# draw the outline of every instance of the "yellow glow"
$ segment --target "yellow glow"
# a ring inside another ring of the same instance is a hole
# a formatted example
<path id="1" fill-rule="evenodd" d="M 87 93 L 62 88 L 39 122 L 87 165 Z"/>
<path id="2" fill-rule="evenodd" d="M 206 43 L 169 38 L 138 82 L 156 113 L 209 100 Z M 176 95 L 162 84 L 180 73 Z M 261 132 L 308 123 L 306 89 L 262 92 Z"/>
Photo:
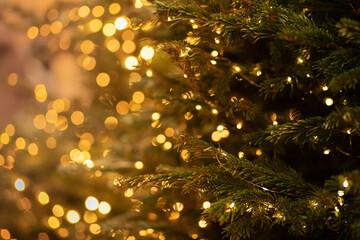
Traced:
<path id="1" fill-rule="evenodd" d="M 38 35 L 39 31 L 38 27 L 34 26 L 30 27 L 27 31 L 27 35 L 29 39 L 35 39 Z"/>
<path id="2" fill-rule="evenodd" d="M 236 125 L 237 129 L 241 129 L 243 125 L 242 126 L 242 122 L 241 124 L 240 122 Z"/>
<path id="3" fill-rule="evenodd" d="M 326 155 L 330 154 L 330 150 L 329 149 L 325 149 L 327 150 L 324 150 L 324 154 Z"/>
<path id="4" fill-rule="evenodd" d="M 329 106 L 333 105 L 333 99 L 329 98 L 325 98 L 325 103 L 328 107 Z"/>
<path id="5" fill-rule="evenodd" d="M 128 113 L 130 108 L 129 109 L 129 105 L 128 103 L 124 101 L 120 101 L 116 106 L 116 110 L 120 115 L 124 115 Z"/>
<path id="6" fill-rule="evenodd" d="M 111 207 L 110 204 L 104 201 L 102 201 L 101 203 L 100 201 L 99 208 L 99 212 L 102 214 L 107 214 L 111 211 Z"/>
<path id="7" fill-rule="evenodd" d="M 220 132 L 221 138 L 227 138 L 230 134 L 230 132 L 226 129 Z"/>
<path id="8" fill-rule="evenodd" d="M 10 140 L 10 138 L 8 134 L 6 133 L 2 133 L 0 136 L 0 142 L 5 145 L 6 144 L 8 144 Z"/>
<path id="9" fill-rule="evenodd" d="M 87 209 L 91 211 L 95 211 L 99 206 L 99 202 L 95 197 L 91 196 L 89 197 L 85 200 L 85 205 Z"/>
<path id="10" fill-rule="evenodd" d="M 245 155 L 243 154 L 245 153 L 240 151 L 238 154 L 239 158 L 243 158 Z"/>
<path id="11" fill-rule="evenodd" d="M 210 61 L 212 65 L 216 65 L 217 63 L 217 61 L 213 60 Z"/>
<path id="12" fill-rule="evenodd" d="M 214 131 L 211 136 L 211 139 L 215 142 L 217 142 L 221 140 L 221 133 L 218 131 Z"/>
<path id="13" fill-rule="evenodd" d="M 85 54 L 89 54 L 93 51 L 95 46 L 93 42 L 89 40 L 87 40 L 83 41 L 80 45 L 80 48 L 81 52 Z"/>
<path id="14" fill-rule="evenodd" d="M 125 30 L 122 34 L 122 39 L 125 41 L 130 41 L 134 40 L 135 36 L 133 31 L 131 30 Z"/>
<path id="15" fill-rule="evenodd" d="M 128 20 L 124 17 L 120 17 L 116 19 L 115 22 L 115 26 L 118 30 L 122 30 L 126 28 L 128 25 Z"/>
<path id="16" fill-rule="evenodd" d="M 77 125 L 81 125 L 84 121 L 84 114 L 80 111 L 74 111 L 71 116 L 71 120 L 73 124 Z"/>
<path id="17" fill-rule="evenodd" d="M 89 15 L 90 11 L 90 8 L 87 6 L 81 6 L 78 10 L 78 15 L 83 18 Z"/>
<path id="18" fill-rule="evenodd" d="M 129 54 L 134 52 L 136 50 L 136 46 L 134 42 L 132 41 L 124 41 L 123 46 L 122 44 L 122 49 L 125 53 Z"/>
<path id="19" fill-rule="evenodd" d="M 68 222 L 73 224 L 77 223 L 80 219 L 80 216 L 78 212 L 74 210 L 69 210 L 66 215 L 66 218 Z"/>
<path id="20" fill-rule="evenodd" d="M 169 217 L 167 218 L 170 220 L 176 220 L 180 218 L 180 212 L 171 212 Z"/>
<path id="21" fill-rule="evenodd" d="M 166 128 L 165 131 L 165 136 L 170 137 L 174 136 L 175 132 L 176 131 L 172 128 Z"/>
<path id="22" fill-rule="evenodd" d="M 56 9 L 50 9 L 47 14 L 47 16 L 50 21 L 54 21 L 58 16 L 58 10 Z"/>
<path id="23" fill-rule="evenodd" d="M 257 149 L 255 153 L 258 157 L 259 156 L 263 154 L 262 153 L 261 149 Z"/>
<path id="24" fill-rule="evenodd" d="M 95 235 L 98 234 L 102 233 L 101 232 L 101 228 L 100 225 L 93 223 L 95 224 L 91 224 L 89 227 L 90 232 Z"/>
<path id="25" fill-rule="evenodd" d="M 96 64 L 96 59 L 92 57 L 88 56 L 86 56 L 83 60 L 81 64 L 83 68 L 89 71 L 93 70 L 95 68 Z"/>
<path id="26" fill-rule="evenodd" d="M 49 24 L 45 24 L 41 26 L 40 29 L 40 35 L 45 36 L 49 35 L 50 31 L 50 26 Z"/>
<path id="27" fill-rule="evenodd" d="M 7 81 L 10 86 L 15 86 L 17 84 L 18 80 L 18 75 L 16 73 L 12 73 L 8 75 Z"/>
<path id="28" fill-rule="evenodd" d="M 350 185 L 349 184 L 348 180 L 345 179 L 343 182 L 343 187 L 346 188 Z"/>
<path id="29" fill-rule="evenodd" d="M 173 206 L 173 208 L 175 211 L 179 211 L 179 212 L 183 210 L 184 208 L 184 204 L 180 202 L 176 202 Z"/>
<path id="30" fill-rule="evenodd" d="M 322 88 L 323 91 L 327 91 L 328 90 L 328 86 L 326 85 L 325 84 Z"/>
<path id="31" fill-rule="evenodd" d="M 171 149 L 172 145 L 172 143 L 167 141 L 167 142 L 164 143 L 163 148 L 164 150 L 168 150 Z"/>
<path id="32" fill-rule="evenodd" d="M 50 27 L 50 31 L 54 34 L 56 34 L 60 33 L 63 28 L 63 26 L 62 22 L 58 21 L 56 21 L 52 23 Z"/>
<path id="33" fill-rule="evenodd" d="M 25 189 L 25 185 L 24 181 L 20 178 L 17 178 L 15 181 L 14 185 L 16 189 L 16 190 L 20 191 L 24 191 Z"/>
<path id="34" fill-rule="evenodd" d="M 134 70 L 138 64 L 138 60 L 135 57 L 132 56 L 128 57 L 125 61 L 125 67 L 130 70 Z"/>
<path id="35" fill-rule="evenodd" d="M 148 69 L 146 72 L 146 76 L 151 77 L 153 76 L 153 73 L 151 69 Z"/>
<path id="36" fill-rule="evenodd" d="M 68 125 L 68 121 L 66 117 L 64 116 L 59 116 L 58 119 L 55 124 L 55 127 L 61 131 L 65 131 L 67 129 Z"/>
<path id="37" fill-rule="evenodd" d="M 212 109 L 211 111 L 213 115 L 217 115 L 218 114 L 218 110 L 216 109 Z"/>
<path id="38" fill-rule="evenodd" d="M 115 26 L 113 25 L 115 24 L 109 23 L 108 23 L 103 26 L 103 30 L 102 30 L 104 35 L 108 37 L 109 37 L 115 34 L 116 30 Z"/>
<path id="39" fill-rule="evenodd" d="M 53 214 L 57 217 L 61 217 L 64 216 L 64 210 L 62 206 L 60 205 L 54 205 L 52 209 Z"/>
<path id="40" fill-rule="evenodd" d="M 109 51 L 111 52 L 115 52 L 119 50 L 120 48 L 120 42 L 116 39 L 113 38 L 111 39 L 106 42 L 106 46 Z"/>
<path id="41" fill-rule="evenodd" d="M 24 138 L 20 137 L 16 139 L 15 144 L 18 149 L 24 149 L 26 146 L 26 142 Z"/>
<path id="42" fill-rule="evenodd" d="M 206 221 L 207 220 L 201 219 L 198 223 L 199 227 L 202 228 L 206 228 L 208 224 Z"/>
<path id="43" fill-rule="evenodd" d="M 49 198 L 48 194 L 45 192 L 40 192 L 39 194 L 38 192 L 37 199 L 38 200 L 40 204 L 44 205 L 48 204 L 50 199 Z"/>
<path id="44" fill-rule="evenodd" d="M 34 156 L 38 154 L 38 146 L 34 143 L 30 143 L 28 146 L 28 150 L 29 154 Z"/>
<path id="45" fill-rule="evenodd" d="M 56 139 L 57 138 L 52 137 L 48 137 L 50 138 L 47 138 L 46 142 L 46 146 L 50 149 L 55 149 L 57 144 Z"/>
<path id="46" fill-rule="evenodd" d="M 196 105 L 195 108 L 197 110 L 201 110 L 202 108 L 202 106 L 200 105 Z"/>
<path id="47" fill-rule="evenodd" d="M 86 211 L 85 210 L 84 216 L 84 218 L 83 216 L 85 222 L 91 224 L 91 223 L 95 223 L 98 219 L 97 215 L 95 214 L 97 213 Z"/>
<path id="48" fill-rule="evenodd" d="M 114 116 L 110 116 L 106 118 L 104 122 L 106 128 L 109 129 L 114 129 L 118 126 L 118 122 L 117 118 L 113 117 Z"/>
<path id="49" fill-rule="evenodd" d="M 99 17 L 103 15 L 105 10 L 104 9 L 101 5 L 97 5 L 99 6 L 95 6 L 92 10 L 92 13 L 94 17 Z"/>
<path id="50" fill-rule="evenodd" d="M 109 82 L 110 84 L 110 77 L 107 73 L 101 72 L 103 73 L 99 73 L 97 76 L 96 80 L 97 84 L 101 87 L 105 87 L 108 86 Z"/>
<path id="51" fill-rule="evenodd" d="M 46 88 L 44 84 L 39 84 L 35 87 L 34 91 L 36 100 L 40 102 L 45 102 L 45 101 L 47 98 L 47 93 Z"/>
<path id="52" fill-rule="evenodd" d="M 203 202 L 203 205 L 202 205 L 204 209 L 207 209 L 211 207 L 211 203 L 208 201 Z"/>
<path id="53" fill-rule="evenodd" d="M 1 238 L 6 240 L 11 238 L 11 236 L 10 232 L 6 229 L 0 229 L 0 234 Z"/>
<path id="54" fill-rule="evenodd" d="M 134 4 L 135 8 L 141 8 L 143 5 L 144 4 L 140 1 L 142 0 L 136 0 Z"/>
<path id="55" fill-rule="evenodd" d="M 146 46 L 142 48 L 140 54 L 141 57 L 147 60 L 148 60 L 152 59 L 155 53 L 154 49 L 153 48 L 149 46 Z"/>
<path id="56" fill-rule="evenodd" d="M 51 228 L 56 229 L 60 227 L 60 222 L 56 217 L 52 216 L 48 218 L 48 224 Z"/>
<path id="57" fill-rule="evenodd" d="M 134 167 L 137 169 L 142 169 L 144 165 L 143 163 L 144 162 L 138 161 L 134 163 Z"/>
<path id="58" fill-rule="evenodd" d="M 56 111 L 54 110 L 49 110 L 46 114 L 46 118 L 47 122 L 51 123 L 55 123 L 58 117 L 58 115 Z"/>
<path id="59" fill-rule="evenodd" d="M 86 159 L 88 160 L 85 160 L 83 164 L 87 166 L 85 167 L 92 168 L 94 167 L 94 162 L 92 160 Z"/>
<path id="60" fill-rule="evenodd" d="M 58 233 L 60 237 L 65 238 L 69 236 L 69 231 L 65 228 L 60 228 L 59 230 L 58 228 Z"/>
<path id="61" fill-rule="evenodd" d="M 224 130 L 224 126 L 222 125 L 218 125 L 217 128 L 218 131 L 220 131 Z"/>
<path id="62" fill-rule="evenodd" d="M 152 117 L 152 120 L 156 121 L 154 120 L 159 120 L 161 116 L 160 113 L 156 112 L 155 111 L 152 115 L 151 119 Z"/>
<path id="63" fill-rule="evenodd" d="M 145 100 L 145 98 L 144 94 L 140 91 L 135 91 L 137 92 L 134 92 L 132 96 L 132 100 L 136 103 L 140 104 L 141 103 Z"/>
<path id="64" fill-rule="evenodd" d="M 117 3 L 112 3 L 111 5 L 110 3 L 109 10 L 110 14 L 114 15 L 119 13 L 121 9 L 121 6 Z"/>
<path id="65" fill-rule="evenodd" d="M 211 52 L 211 56 L 216 57 L 217 57 L 219 53 L 217 53 L 219 52 L 215 50 Z"/>
<path id="66" fill-rule="evenodd" d="M 100 31 L 103 25 L 102 21 L 98 19 L 94 19 L 90 21 L 89 24 L 89 28 L 91 32 L 96 32 Z"/>
<path id="67" fill-rule="evenodd" d="M 127 189 L 124 193 L 124 196 L 128 198 L 132 197 L 134 193 L 134 192 L 132 188 Z"/>
<path id="68" fill-rule="evenodd" d="M 65 109 L 65 104 L 64 100 L 60 99 L 56 99 L 53 103 L 52 106 L 55 111 L 59 113 L 59 112 L 63 112 Z"/>
<path id="69" fill-rule="evenodd" d="M 162 134 L 158 134 L 160 135 L 157 135 L 156 139 L 158 143 L 162 144 L 163 143 L 166 141 L 166 137 Z"/>

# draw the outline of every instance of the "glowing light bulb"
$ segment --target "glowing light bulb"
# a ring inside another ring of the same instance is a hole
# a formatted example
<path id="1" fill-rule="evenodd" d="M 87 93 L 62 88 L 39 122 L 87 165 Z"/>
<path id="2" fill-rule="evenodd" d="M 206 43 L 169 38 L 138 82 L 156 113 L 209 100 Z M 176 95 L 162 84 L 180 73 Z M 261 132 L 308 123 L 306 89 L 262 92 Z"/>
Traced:
<path id="1" fill-rule="evenodd" d="M 140 54 L 141 57 L 147 60 L 148 60 L 152 59 L 155 53 L 154 49 L 153 48 L 149 46 L 146 46 L 142 48 Z"/>
<path id="2" fill-rule="evenodd" d="M 207 209 L 211 207 L 211 203 L 208 201 L 203 202 L 203 205 L 202 205 L 204 209 Z"/>
<path id="3" fill-rule="evenodd" d="M 211 52 L 211 56 L 216 57 L 217 57 L 219 53 L 217 53 L 219 52 L 215 50 Z"/>
<path id="4" fill-rule="evenodd" d="M 333 105 L 333 99 L 329 98 L 325 98 L 325 103 L 328 107 L 329 106 Z"/>
<path id="5" fill-rule="evenodd" d="M 343 183 L 343 187 L 346 188 L 350 185 L 349 184 L 348 180 L 344 180 Z"/>
<path id="6" fill-rule="evenodd" d="M 202 219 L 198 222 L 199 227 L 202 228 L 206 228 L 208 224 L 206 220 Z"/>
<path id="7" fill-rule="evenodd" d="M 134 70 L 138 64 L 138 60 L 135 57 L 132 56 L 128 57 L 125 61 L 125 67 L 130 70 Z"/>
<path id="8" fill-rule="evenodd" d="M 91 196 L 89 197 L 85 200 L 85 205 L 88 210 L 93 211 L 97 209 L 99 205 L 99 202 L 95 197 Z"/>
<path id="9" fill-rule="evenodd" d="M 77 223 L 80 219 L 80 216 L 78 212 L 74 210 L 69 210 L 66 215 L 66 218 L 68 222 L 73 224 Z"/>
<path id="10" fill-rule="evenodd" d="M 24 181 L 20 178 L 17 178 L 15 181 L 14 185 L 15 185 L 16 190 L 20 191 L 24 191 L 25 189 L 25 185 Z"/>
<path id="11" fill-rule="evenodd" d="M 122 30 L 126 28 L 128 26 L 128 22 L 126 18 L 124 17 L 120 17 L 116 19 L 115 22 L 115 26 L 118 30 Z"/>
<path id="12" fill-rule="evenodd" d="M 104 201 L 102 201 L 101 203 L 100 201 L 99 208 L 99 212 L 102 214 L 107 214 L 111 211 L 111 207 L 110 204 Z"/>

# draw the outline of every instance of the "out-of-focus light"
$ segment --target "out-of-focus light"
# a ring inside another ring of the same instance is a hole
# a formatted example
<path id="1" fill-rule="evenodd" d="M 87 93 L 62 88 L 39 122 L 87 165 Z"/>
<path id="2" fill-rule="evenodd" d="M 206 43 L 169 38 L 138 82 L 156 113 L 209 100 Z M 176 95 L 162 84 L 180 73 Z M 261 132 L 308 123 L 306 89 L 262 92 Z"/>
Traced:
<path id="1" fill-rule="evenodd" d="M 115 26 L 118 30 L 122 30 L 126 28 L 128 25 L 128 20 L 124 17 L 120 17 L 116 19 L 115 22 Z"/>
<path id="2" fill-rule="evenodd" d="M 134 70 L 138 64 L 138 60 L 135 57 L 132 56 L 128 57 L 125 61 L 125 67 L 130 70 Z"/>
<path id="3" fill-rule="evenodd" d="M 207 209 L 211 207 L 211 203 L 208 201 L 203 202 L 203 205 L 202 205 L 204 209 Z"/>
<path id="4" fill-rule="evenodd" d="M 155 53 L 154 49 L 153 48 L 149 46 L 146 46 L 142 48 L 140 54 L 141 57 L 147 60 L 148 60 L 152 59 Z"/>
<path id="5" fill-rule="evenodd" d="M 40 192 L 37 196 L 37 200 L 38 200 L 40 204 L 44 205 L 48 204 L 50 200 L 48 194 L 45 192 Z"/>
<path id="6" fill-rule="evenodd" d="M 99 208 L 99 212 L 102 214 L 107 214 L 111 211 L 111 207 L 110 204 L 104 201 L 102 201 L 101 203 L 100 201 Z"/>
<path id="7" fill-rule="evenodd" d="M 329 98 L 325 98 L 325 103 L 328 107 L 329 106 L 333 105 L 333 99 Z"/>
<path id="8" fill-rule="evenodd" d="M 121 6 L 117 3 L 112 3 L 111 5 L 110 3 L 109 10 L 110 14 L 114 15 L 119 13 L 121 9 Z"/>
<path id="9" fill-rule="evenodd" d="M 14 185 L 16 189 L 16 190 L 20 191 L 24 191 L 25 189 L 25 185 L 24 181 L 20 178 L 17 178 L 15 181 Z"/>
<path id="10" fill-rule="evenodd" d="M 66 215 L 66 218 L 68 222 L 73 224 L 77 223 L 80 219 L 80 216 L 78 212 L 74 210 L 69 210 Z"/>
<path id="11" fill-rule="evenodd" d="M 99 202 L 95 197 L 91 196 L 89 197 L 85 200 L 85 205 L 88 210 L 92 211 L 96 210 L 99 206 Z"/>
<path id="12" fill-rule="evenodd" d="M 103 28 L 103 34 L 108 37 L 109 37 L 115 34 L 116 30 L 115 26 L 113 25 L 115 24 L 109 23 L 108 23 L 104 25 Z"/>

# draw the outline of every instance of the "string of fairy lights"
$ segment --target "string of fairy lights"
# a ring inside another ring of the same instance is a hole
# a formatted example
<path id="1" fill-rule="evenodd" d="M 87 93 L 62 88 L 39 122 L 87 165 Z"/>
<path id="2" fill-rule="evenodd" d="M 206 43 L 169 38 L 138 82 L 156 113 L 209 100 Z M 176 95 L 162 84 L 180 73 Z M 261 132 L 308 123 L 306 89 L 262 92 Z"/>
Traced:
<path id="1" fill-rule="evenodd" d="M 39 26 L 32 26 L 27 29 L 27 36 L 31 41 L 40 38 L 48 38 L 47 46 L 50 52 L 70 50 L 73 43 L 71 37 L 63 33 L 72 23 L 80 22 L 75 26 L 86 34 L 95 33 L 102 34 L 105 39 L 102 46 L 119 58 L 124 68 L 130 71 L 129 76 L 129 85 L 142 80 L 142 75 L 136 72 L 140 59 L 150 63 L 156 53 L 154 48 L 148 45 L 142 46 L 138 56 L 134 54 L 138 46 L 135 42 L 135 33 L 131 26 L 131 20 L 121 13 L 122 6 L 115 2 L 108 4 L 107 8 L 101 5 L 91 6 L 85 5 L 71 9 L 64 14 L 55 9 L 49 9 L 47 17 L 50 22 Z M 76 239 L 86 239 L 85 228 L 93 235 L 101 234 L 99 216 L 105 216 L 111 212 L 112 207 L 110 203 L 105 200 L 100 200 L 94 196 L 88 196 L 84 201 L 85 211 L 81 212 L 77 209 L 70 209 L 58 203 L 53 202 L 48 193 L 44 191 L 39 191 L 35 193 L 35 200 L 42 205 L 52 205 L 52 215 L 46 218 L 45 225 L 56 232 L 62 238 L 69 238 L 71 231 L 62 225 L 64 221 L 74 225 L 77 230 L 75 235 Z M 46 85 L 41 83 L 34 87 L 35 101 L 48 105 L 46 113 L 39 113 L 33 117 L 33 127 L 50 135 L 45 140 L 45 146 L 49 149 L 55 149 L 58 145 L 58 141 L 54 135 L 55 132 L 64 132 L 70 130 L 70 126 L 75 127 L 80 127 L 86 124 L 87 117 L 82 110 L 73 108 L 71 101 L 67 98 L 50 99 Z M 83 132 L 78 138 L 77 146 L 61 156 L 59 160 L 61 165 L 65 167 L 73 163 L 82 165 L 89 170 L 96 167 L 91 155 L 92 146 L 98 137 L 102 143 L 106 143 L 109 137 L 105 135 L 95 135 L 90 132 Z M 8 124 L 0 135 L 0 149 L 11 144 L 18 151 L 27 151 L 30 156 L 36 156 L 42 154 L 39 142 L 23 136 L 16 136 L 14 124 Z M 90 72 L 96 70 L 97 62 L 95 51 L 99 44 L 88 38 L 78 43 L 75 48 L 79 53 L 75 61 L 84 70 Z M 152 101 L 141 91 L 134 91 L 130 101 L 119 100 L 114 106 L 116 113 L 122 116 L 139 112 L 143 104 Z M 164 151 L 170 150 L 173 145 L 170 139 L 175 135 L 175 129 L 167 126 L 163 131 L 152 138 L 153 147 L 161 146 Z M 230 128 L 223 123 L 219 123 L 210 135 L 213 142 L 220 142 L 230 136 Z M 99 88 L 105 88 L 111 86 L 112 76 L 109 72 L 101 71 L 96 74 L 94 81 Z M 13 181 L 14 189 L 20 193 L 31 187 L 31 182 L 24 176 L 18 176 Z M 16 156 L 9 151 L 8 155 L 0 153 L 0 166 L 9 170 L 13 168 Z M 185 206 L 180 202 L 175 202 L 168 216 L 170 221 L 179 219 Z M 116 129 L 119 124 L 118 116 L 111 115 L 106 117 L 104 121 L 104 127 L 108 130 Z M 18 201 L 18 210 L 31 210 L 33 201 L 27 197 L 21 197 Z M 160 111 L 156 111 L 151 114 L 151 128 L 160 128 L 162 116 Z M 166 239 L 162 233 L 155 233 L 153 228 L 139 230 L 139 236 L 153 236 L 159 239 Z M 17 86 L 21 80 L 17 73 L 10 73 L 7 78 L 8 86 Z M 343 206 L 343 198 L 345 191 L 349 186 L 349 181 L 345 178 L 342 185 L 344 189 L 338 190 L 339 202 Z M 212 58 L 209 63 L 217 66 L 220 56 L 219 49 L 213 49 L 210 54 Z M 201 39 L 192 36 L 190 31 L 186 40 L 190 45 L 196 46 Z M 0 229 L 0 235 L 1 239 L 11 239 L 11 232 L 6 229 Z M 182 150 L 179 156 L 186 162 L 190 160 L 190 153 L 186 150 Z M 220 36 L 214 37 L 214 42 L 218 45 L 222 43 L 221 36 L 221 27 L 214 31 Z M 189 21 L 194 32 L 203 26 L 193 19 Z M 126 198 L 132 198 L 135 194 L 133 188 L 128 188 L 123 193 Z M 145 1 L 137 0 L 133 3 L 136 9 L 150 4 Z M 254 77 L 261 77 L 263 73 L 258 65 L 252 71 Z M 209 224 L 204 218 L 200 218 L 197 225 L 201 228 L 206 228 Z M 298 57 L 297 63 L 302 64 L 309 60 L 310 56 L 307 52 L 304 57 Z M 39 240 L 50 240 L 49 235 L 45 232 L 40 232 L 38 236 Z M 328 96 L 323 99 L 325 105 L 330 106 L 334 105 L 334 100 Z M 274 111 L 270 116 L 271 124 L 278 125 L 277 116 Z M 135 169 L 143 169 L 145 164 L 141 161 L 136 161 L 133 165 Z M 180 57 L 185 58 L 190 54 L 192 48 L 188 48 L 180 53 Z M 234 74 L 241 73 L 241 67 L 234 63 L 232 67 Z M 244 128 L 245 121 L 238 121 L 235 126 L 238 131 Z M 184 114 L 184 120 L 190 120 L 195 116 L 190 111 Z M 202 203 L 201 208 L 206 209 L 211 208 L 211 203 L 207 200 Z M 211 115 L 215 116 L 219 114 L 219 110 L 214 107 L 209 110 Z M 207 111 L 200 103 L 195 106 L 195 111 Z M 144 74 L 149 78 L 153 77 L 153 72 L 149 67 Z M 149 213 L 148 219 L 155 221 L 158 216 L 154 213 Z M 99 169 L 93 172 L 95 177 L 100 177 L 104 173 Z M 229 211 L 237 206 L 233 201 L 227 204 Z M 296 80 L 289 76 L 283 80 L 289 84 Z M 191 233 L 190 238 L 199 239 L 199 233 Z M 101 18 L 106 12 L 110 14 L 110 20 Z M 151 30 L 153 26 L 145 25 L 141 30 Z M 245 157 L 245 153 L 241 151 L 237 153 L 240 159 Z M 159 190 L 153 186 L 150 191 L 153 195 Z M 129 240 L 136 240 L 136 235 L 123 238 Z M 329 88 L 325 85 L 320 88 L 325 93 Z M 331 149 L 324 149 L 324 155 L 330 154 Z M 256 155 L 262 155 L 261 149 L 256 149 Z M 187 99 L 192 97 L 185 93 L 182 98 Z M 188 73 L 184 73 L 183 78 L 189 78 Z M 108 150 L 104 150 L 103 156 L 108 155 Z M 267 210 L 274 207 L 266 204 Z M 340 212 L 339 208 L 335 206 L 335 212 Z M 120 185 L 115 179 L 114 185 Z M 312 205 L 316 207 L 317 203 L 313 201 Z M 173 21 L 170 16 L 167 21 Z M 182 131 L 187 127 L 181 126 Z M 278 218 L 284 217 L 279 213 Z M 310 73 L 304 75 L 309 78 Z"/>

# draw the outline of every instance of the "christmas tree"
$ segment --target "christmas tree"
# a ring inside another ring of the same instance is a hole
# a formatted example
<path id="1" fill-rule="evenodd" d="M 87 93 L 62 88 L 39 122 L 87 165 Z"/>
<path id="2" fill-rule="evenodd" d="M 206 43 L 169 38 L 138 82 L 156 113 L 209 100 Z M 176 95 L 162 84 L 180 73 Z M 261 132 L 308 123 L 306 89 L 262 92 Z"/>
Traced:
<path id="1" fill-rule="evenodd" d="M 169 239 L 360 239 L 359 126 L 360 110 L 357 90 L 360 64 L 360 33 L 359 4 L 355 1 L 327 1 L 169 0 L 121 1 L 58 2 L 44 10 L 44 15 L 36 17 L 15 4 L 7 6 L 9 13 L 2 18 L 8 26 L 14 26 L 20 18 L 31 23 L 25 30 L 36 60 L 21 72 L 6 73 L 7 87 L 16 88 L 23 96 L 34 90 L 35 98 L 18 111 L 16 121 L 4 125 L 1 135 L 0 176 L 4 194 L 0 196 L 1 212 L 0 237 L 4 239 Z M 20 79 L 29 79 L 23 84 Z"/>

